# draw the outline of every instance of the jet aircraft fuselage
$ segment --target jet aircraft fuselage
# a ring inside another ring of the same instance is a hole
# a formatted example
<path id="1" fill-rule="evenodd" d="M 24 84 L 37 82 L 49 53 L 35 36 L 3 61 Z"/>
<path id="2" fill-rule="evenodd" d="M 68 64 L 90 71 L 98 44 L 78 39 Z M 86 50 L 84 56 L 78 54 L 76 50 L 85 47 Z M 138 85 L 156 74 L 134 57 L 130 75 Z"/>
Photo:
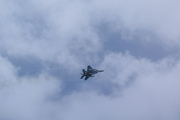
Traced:
<path id="1" fill-rule="evenodd" d="M 90 77 L 95 77 L 93 75 L 99 72 L 103 72 L 105 70 L 101 70 L 93 69 L 89 64 L 87 67 L 87 71 L 84 69 L 82 69 L 83 75 L 82 73 L 81 79 L 85 76 L 86 76 L 84 80 L 86 80 Z"/>

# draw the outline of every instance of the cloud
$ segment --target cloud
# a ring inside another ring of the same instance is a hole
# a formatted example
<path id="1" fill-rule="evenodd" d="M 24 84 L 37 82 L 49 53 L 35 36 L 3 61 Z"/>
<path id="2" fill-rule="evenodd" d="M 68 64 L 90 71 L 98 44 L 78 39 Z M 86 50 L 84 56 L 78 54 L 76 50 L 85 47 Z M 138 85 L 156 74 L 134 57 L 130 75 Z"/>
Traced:
<path id="1" fill-rule="evenodd" d="M 179 119 L 180 106 L 179 99 L 179 72 L 180 67 L 179 58 L 179 16 L 177 15 L 179 8 L 178 1 L 174 0 L 156 1 L 148 0 L 144 1 L 138 0 L 134 1 L 130 0 L 122 1 L 114 0 L 110 1 L 106 0 L 59 0 L 50 0 L 46 1 L 40 0 L 32 0 L 28 1 L 20 0 L 8 1 L 2 0 L 0 10 L 0 63 L 2 63 L 0 69 L 0 99 L 0 119 L 24 120 L 37 120 L 41 119 L 48 120 L 92 119 L 114 119 L 141 120 L 148 119 L 167 120 L 171 119 L 175 120 Z M 104 69 L 105 71 L 96 75 L 97 76 L 87 81 L 79 80 L 79 71 L 90 64 L 93 68 Z M 31 74 L 31 70 L 36 72 Z"/>
<path id="2" fill-rule="evenodd" d="M 38 4 L 34 1 L 28 2 L 20 3 L 23 1 L 15 1 L 11 4 L 19 8 L 10 9 L 6 15 L 5 13 L 5 18 L 11 17 L 12 19 L 11 21 L 7 21 L 4 23 L 2 23 L 2 28 L 1 32 L 2 36 L 1 45 L 4 49 L 6 53 L 12 56 L 19 56 L 23 57 L 30 56 L 34 56 L 43 60 L 48 61 L 54 62 L 54 59 L 61 64 L 67 61 L 76 61 L 76 58 L 73 57 L 73 52 L 79 52 L 82 54 L 93 53 L 97 52 L 100 48 L 99 40 L 96 34 L 92 31 L 87 19 L 87 15 L 83 12 L 83 8 L 81 4 L 79 9 L 76 7 L 79 3 L 72 3 L 63 9 L 64 12 L 61 12 L 61 7 L 56 6 L 53 10 L 50 5 L 54 5 L 54 2 L 50 2 L 48 6 L 41 6 L 44 4 Z M 8 3 L 4 5 L 8 7 L 9 3 Z M 35 11 L 30 8 L 32 8 L 37 9 Z M 51 7 L 48 9 L 45 7 Z M 43 1 L 38 1 L 41 3 Z M 6 31 L 8 27 L 8 31 Z M 68 62 L 71 63 L 73 62 Z"/>
<path id="3" fill-rule="evenodd" d="M 179 27 L 178 26 L 179 17 L 177 14 L 178 9 L 179 9 L 178 5 L 179 1 L 176 0 L 172 1 L 167 0 L 165 1 L 160 0 L 158 1 L 152 1 L 148 0 L 144 1 L 140 0 L 132 1 L 133 0 L 123 1 L 119 1 L 115 0 L 113 1 L 104 1 L 104 4 L 101 4 L 100 0 L 95 2 L 99 11 L 101 10 L 101 13 L 105 13 L 104 14 L 109 21 L 114 21 L 116 26 L 117 27 L 113 26 L 115 28 L 121 28 L 126 27 L 132 31 L 132 32 L 138 28 L 142 29 L 146 29 L 150 30 L 154 32 L 162 38 L 164 42 L 168 42 L 171 45 L 172 41 L 178 43 L 179 36 L 177 32 Z"/>
<path id="4" fill-rule="evenodd" d="M 175 61 L 171 58 L 167 58 L 163 60 L 156 62 L 151 62 L 150 60 L 142 58 L 143 59 L 138 59 L 128 53 L 124 54 L 118 53 L 110 53 L 106 55 L 106 56 L 102 64 L 101 63 L 101 68 L 105 69 L 105 74 L 101 74 L 97 75 L 97 79 L 91 79 L 82 85 L 82 91 L 77 91 L 75 90 L 68 94 L 61 96 L 61 90 L 57 80 L 51 82 L 52 78 L 44 75 L 41 77 L 29 79 L 30 78 L 24 78 L 24 82 L 20 84 L 2 89 L 1 94 L 2 98 L 0 104 L 1 102 L 1 110 L 3 114 L 2 117 L 7 118 L 7 113 L 13 119 L 55 119 L 85 119 L 83 118 L 92 119 L 161 119 L 179 119 L 179 87 L 179 75 L 177 74 L 180 68 L 179 62 Z M 111 94 L 103 94 L 106 83 L 112 88 Z M 95 85 L 97 84 L 97 86 L 84 89 L 83 87 L 89 86 L 86 84 Z M 112 82 L 119 86 L 117 87 L 112 86 Z M 95 84 L 90 82 L 94 80 L 98 82 Z M 100 85 L 104 84 L 104 88 Z"/>
<path id="5" fill-rule="evenodd" d="M 10 84 L 14 84 L 16 82 L 15 78 L 17 77 L 16 73 L 17 75 L 17 70 L 10 62 L 9 60 L 8 62 L 8 59 L 1 56 L 0 57 L 0 61 L 2 64 L 0 70 L 0 74 L 1 78 L 0 85 L 2 87 Z"/>
<path id="6" fill-rule="evenodd" d="M 121 54 L 116 54 L 112 53 L 112 54 L 107 55 L 102 66 L 106 71 L 101 77 L 97 79 L 99 83 L 99 88 L 103 84 L 113 82 L 120 87 L 116 88 L 112 85 L 113 91 L 110 95 L 102 95 L 103 89 L 100 93 L 95 87 L 92 91 L 79 92 L 75 92 L 72 94 L 67 96 L 65 100 L 71 105 L 68 109 L 66 114 L 66 110 L 62 112 L 63 119 L 83 119 L 87 117 L 87 119 L 136 119 L 140 120 L 147 119 L 147 120 L 154 119 L 179 119 L 179 89 L 179 78 L 180 76 L 176 74 L 179 68 L 179 62 L 172 61 L 172 59 L 168 58 L 158 62 L 154 63 L 149 60 L 145 59 L 137 59 L 132 56 L 128 54 L 123 55 Z M 67 116 L 67 114 L 70 114 L 73 116 Z M 135 78 L 130 76 L 135 75 Z"/>
<path id="7" fill-rule="evenodd" d="M 2 88 L 0 93 L 1 97 L 0 103 L 1 109 L 0 108 L 1 113 L 1 119 L 14 119 L 12 120 L 21 119 L 26 119 L 28 120 L 33 119 L 37 119 L 41 117 L 42 116 L 40 116 L 42 112 L 47 111 L 45 110 L 49 108 L 45 108 L 44 110 L 44 106 L 47 106 L 46 103 L 46 99 L 47 99 L 58 90 L 58 87 L 54 87 L 57 82 L 51 82 L 53 81 L 48 82 L 46 81 L 42 81 L 42 79 L 35 79 L 39 82 L 25 82 L 20 84 L 12 85 L 3 89 Z"/>
<path id="8" fill-rule="evenodd" d="M 168 0 L 163 4 L 160 3 L 163 1 L 145 1 L 147 2 L 140 1 L 134 2 L 130 0 L 128 1 L 104 1 L 104 4 L 101 4 L 101 1 L 54 1 L 49 1 L 45 2 L 40 0 L 38 1 L 32 1 L 27 2 L 23 1 L 19 1 L 3 2 L 5 7 L 4 8 L 7 12 L 6 14 L 2 13 L 3 19 L 1 23 L 1 33 L 2 37 L 1 44 L 2 48 L 9 54 L 15 55 L 28 56 L 26 55 L 35 56 L 40 59 L 53 62 L 55 60 L 61 64 L 67 61 L 75 61 L 79 62 L 78 64 L 83 61 L 85 57 L 78 56 L 78 59 L 72 54 L 77 53 L 83 56 L 91 53 L 95 54 L 103 49 L 103 43 L 105 40 L 96 32 L 100 29 L 97 27 L 105 21 L 105 25 L 110 25 L 104 29 L 109 29 L 113 33 L 117 33 L 121 35 L 121 39 L 125 40 L 132 39 L 138 41 L 140 40 L 146 43 L 150 41 L 155 43 L 160 44 L 166 49 L 175 47 L 173 43 L 178 43 L 178 35 L 172 35 L 177 33 L 178 26 L 172 24 L 179 23 L 172 20 L 178 20 L 178 16 L 172 15 L 176 18 L 165 21 L 166 16 L 171 16 L 175 9 L 171 9 L 167 11 L 166 6 L 170 4 L 164 4 L 167 3 L 171 3 L 171 7 L 175 7 L 172 5 L 176 4 L 176 0 L 172 3 Z M 144 35 L 141 31 L 148 31 L 148 33 Z M 152 37 L 148 34 L 154 34 L 158 37 Z M 167 28 L 171 28 L 168 26 L 174 27 L 171 29 L 164 29 Z M 141 37 L 136 38 L 137 35 Z M 82 61 L 77 60 L 81 58 Z M 169 46 L 172 44 L 174 46 Z M 170 45 L 165 44 L 169 43 Z M 9 28 L 8 30 L 5 28 Z M 87 61 L 89 59 L 85 59 Z"/>

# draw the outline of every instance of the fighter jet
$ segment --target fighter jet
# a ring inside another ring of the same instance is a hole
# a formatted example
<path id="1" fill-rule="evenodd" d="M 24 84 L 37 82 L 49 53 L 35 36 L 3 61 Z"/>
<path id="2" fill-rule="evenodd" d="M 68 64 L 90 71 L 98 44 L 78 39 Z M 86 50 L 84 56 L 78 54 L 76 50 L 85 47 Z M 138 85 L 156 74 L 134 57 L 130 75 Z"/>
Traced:
<path id="1" fill-rule="evenodd" d="M 105 70 L 101 70 L 93 69 L 89 64 L 87 67 L 87 71 L 84 69 L 82 69 L 83 74 L 82 72 L 81 74 L 82 76 L 81 75 L 81 79 L 85 76 L 86 76 L 84 80 L 86 80 L 90 77 L 95 77 L 93 75 L 99 72 L 103 72 Z"/>

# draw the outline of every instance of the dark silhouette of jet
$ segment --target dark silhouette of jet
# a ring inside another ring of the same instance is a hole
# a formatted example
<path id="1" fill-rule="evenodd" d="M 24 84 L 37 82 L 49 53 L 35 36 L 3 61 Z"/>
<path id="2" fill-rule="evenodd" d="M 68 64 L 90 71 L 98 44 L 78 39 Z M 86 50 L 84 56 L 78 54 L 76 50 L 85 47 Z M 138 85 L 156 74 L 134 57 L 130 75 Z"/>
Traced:
<path id="1" fill-rule="evenodd" d="M 81 73 L 82 77 L 81 75 L 81 80 L 85 75 L 85 79 L 83 80 L 86 80 L 90 77 L 95 77 L 93 75 L 99 72 L 103 72 L 105 70 L 101 70 L 93 69 L 89 64 L 87 67 L 87 71 L 84 69 L 82 69 L 82 72 L 84 73 Z"/>

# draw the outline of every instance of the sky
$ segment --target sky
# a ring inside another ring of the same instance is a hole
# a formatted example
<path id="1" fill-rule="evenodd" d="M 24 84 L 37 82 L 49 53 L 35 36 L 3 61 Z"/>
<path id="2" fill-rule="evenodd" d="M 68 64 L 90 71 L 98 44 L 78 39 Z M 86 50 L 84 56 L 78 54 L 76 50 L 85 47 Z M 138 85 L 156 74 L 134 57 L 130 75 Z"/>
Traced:
<path id="1" fill-rule="evenodd" d="M 0 70 L 0 120 L 84 120 L 151 120 L 180 120 L 180 54 L 180 17 L 179 13 L 180 7 L 180 1 L 176 0 L 27 0 L 0 0 L 0 61 L 1 65 Z M 105 71 L 85 81 L 80 79 L 82 70 L 87 68 L 88 64 L 94 68 Z"/>

